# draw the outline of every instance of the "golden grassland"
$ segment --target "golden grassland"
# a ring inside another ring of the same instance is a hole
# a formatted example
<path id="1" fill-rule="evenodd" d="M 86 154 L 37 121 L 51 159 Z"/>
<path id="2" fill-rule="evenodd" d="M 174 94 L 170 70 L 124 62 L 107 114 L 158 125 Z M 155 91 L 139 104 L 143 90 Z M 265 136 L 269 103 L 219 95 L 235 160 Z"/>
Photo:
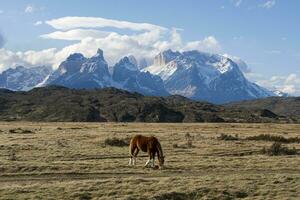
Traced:
<path id="1" fill-rule="evenodd" d="M 263 134 L 279 135 L 287 138 L 300 136 L 300 125 L 292 124 L 218 124 L 210 123 L 188 124 L 115 123 L 40 123 L 18 122 L 0 122 L 0 199 L 300 199 L 300 155 L 286 156 L 268 156 L 259 152 L 264 147 L 268 147 L 273 143 L 266 141 L 255 141 L 243 140 L 248 136 Z M 135 166 L 128 166 L 128 146 L 118 147 L 104 145 L 105 139 L 114 137 L 119 138 L 127 138 L 136 134 L 153 135 L 158 137 L 162 144 L 166 161 L 164 170 L 157 170 L 143 167 L 147 159 L 145 153 L 140 153 Z M 234 141 L 227 141 L 216 139 L 221 133 L 235 135 L 242 139 Z M 187 146 L 185 137 L 188 132 L 193 139 L 192 146 Z M 284 145 L 293 148 L 300 149 L 300 143 L 292 143 Z"/>

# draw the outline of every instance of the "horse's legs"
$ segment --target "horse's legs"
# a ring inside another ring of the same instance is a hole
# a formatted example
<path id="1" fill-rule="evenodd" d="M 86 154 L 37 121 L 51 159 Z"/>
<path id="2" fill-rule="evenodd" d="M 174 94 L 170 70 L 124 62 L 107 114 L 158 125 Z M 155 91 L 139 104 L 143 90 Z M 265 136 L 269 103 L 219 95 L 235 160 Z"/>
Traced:
<path id="1" fill-rule="evenodd" d="M 137 164 L 136 163 L 136 159 L 139 152 L 139 150 L 137 147 L 133 155 L 133 165 Z"/>
<path id="2" fill-rule="evenodd" d="M 135 163 L 135 155 L 136 157 L 135 153 L 136 149 L 138 152 L 138 148 L 135 146 L 130 146 L 130 156 L 131 154 L 129 161 L 129 165 L 134 165 Z"/>
<path id="3" fill-rule="evenodd" d="M 153 155 L 152 151 L 148 150 L 148 152 L 149 158 L 144 166 L 145 167 L 147 167 L 152 160 L 152 166 L 154 166 L 154 153 Z"/>
<path id="4" fill-rule="evenodd" d="M 155 152 L 153 152 L 152 159 L 152 166 L 154 169 L 155 165 L 155 161 L 154 163 L 155 157 Z"/>

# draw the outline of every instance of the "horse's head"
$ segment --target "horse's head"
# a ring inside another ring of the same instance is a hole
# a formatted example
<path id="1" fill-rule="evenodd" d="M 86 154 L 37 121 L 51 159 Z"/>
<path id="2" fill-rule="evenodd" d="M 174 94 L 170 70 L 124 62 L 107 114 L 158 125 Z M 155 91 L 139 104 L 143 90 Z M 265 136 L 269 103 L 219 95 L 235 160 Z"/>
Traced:
<path id="1" fill-rule="evenodd" d="M 159 168 L 163 168 L 164 164 L 164 158 L 166 157 L 162 156 L 159 156 L 158 158 L 159 164 Z"/>

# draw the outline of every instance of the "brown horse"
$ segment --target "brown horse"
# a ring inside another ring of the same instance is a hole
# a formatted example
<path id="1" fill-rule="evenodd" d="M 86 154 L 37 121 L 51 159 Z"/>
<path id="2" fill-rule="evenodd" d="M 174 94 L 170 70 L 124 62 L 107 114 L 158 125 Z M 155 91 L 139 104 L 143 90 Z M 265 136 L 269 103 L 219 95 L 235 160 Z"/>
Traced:
<path id="1" fill-rule="evenodd" d="M 136 135 L 131 139 L 130 143 L 129 152 L 131 156 L 129 161 L 129 165 L 135 165 L 136 161 L 136 158 L 140 150 L 144 152 L 147 152 L 149 156 L 149 158 L 145 165 L 146 168 L 152 160 L 152 167 L 155 167 L 154 164 L 155 155 L 157 154 L 158 159 L 159 163 L 159 168 L 163 168 L 164 162 L 164 158 L 162 149 L 160 143 L 157 138 L 152 136 L 148 137 L 140 135 Z"/>

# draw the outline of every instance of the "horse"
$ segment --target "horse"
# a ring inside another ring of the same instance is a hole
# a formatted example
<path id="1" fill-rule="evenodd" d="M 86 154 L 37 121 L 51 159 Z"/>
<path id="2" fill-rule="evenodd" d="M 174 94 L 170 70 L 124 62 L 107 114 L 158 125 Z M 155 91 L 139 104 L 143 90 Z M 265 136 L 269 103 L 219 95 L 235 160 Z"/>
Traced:
<path id="1" fill-rule="evenodd" d="M 162 149 L 161 145 L 159 141 L 156 137 L 152 136 L 148 137 L 140 135 L 135 135 L 131 140 L 130 142 L 129 149 L 130 156 L 129 165 L 135 165 L 136 163 L 136 158 L 140 150 L 148 153 L 149 158 L 144 166 L 145 167 L 147 167 L 152 160 L 152 166 L 153 168 L 155 167 L 154 162 L 156 153 L 158 158 L 159 163 L 158 167 L 162 170 L 164 163 L 164 158 Z"/>

